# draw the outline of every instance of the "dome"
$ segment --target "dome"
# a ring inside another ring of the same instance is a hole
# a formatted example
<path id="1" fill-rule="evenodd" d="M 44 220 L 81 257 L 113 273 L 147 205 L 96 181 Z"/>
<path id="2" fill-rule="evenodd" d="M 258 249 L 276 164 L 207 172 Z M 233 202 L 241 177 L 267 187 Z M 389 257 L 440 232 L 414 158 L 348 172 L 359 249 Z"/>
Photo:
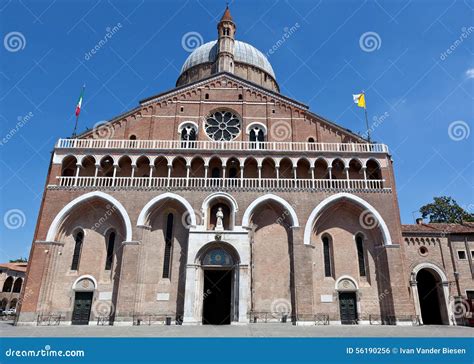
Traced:
<path id="1" fill-rule="evenodd" d="M 251 45 L 241 41 L 235 40 L 234 53 L 234 58 L 235 62 L 248 64 L 263 70 L 275 79 L 276 79 L 273 69 L 270 63 L 263 53 Z M 215 62 L 217 55 L 217 41 L 215 40 L 204 44 L 195 49 L 188 57 L 182 66 L 181 73 L 182 74 L 187 70 L 199 64 L 210 62 Z"/>

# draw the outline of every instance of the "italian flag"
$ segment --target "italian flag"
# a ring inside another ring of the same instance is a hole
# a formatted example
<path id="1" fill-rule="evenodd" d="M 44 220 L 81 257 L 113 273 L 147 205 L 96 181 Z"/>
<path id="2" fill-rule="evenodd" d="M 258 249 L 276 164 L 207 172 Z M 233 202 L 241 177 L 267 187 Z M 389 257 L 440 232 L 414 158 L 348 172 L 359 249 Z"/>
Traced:
<path id="1" fill-rule="evenodd" d="M 83 87 L 77 103 L 75 113 L 76 117 L 78 117 L 80 113 L 83 100 L 84 91 L 85 89 L 85 85 L 83 85 Z"/>

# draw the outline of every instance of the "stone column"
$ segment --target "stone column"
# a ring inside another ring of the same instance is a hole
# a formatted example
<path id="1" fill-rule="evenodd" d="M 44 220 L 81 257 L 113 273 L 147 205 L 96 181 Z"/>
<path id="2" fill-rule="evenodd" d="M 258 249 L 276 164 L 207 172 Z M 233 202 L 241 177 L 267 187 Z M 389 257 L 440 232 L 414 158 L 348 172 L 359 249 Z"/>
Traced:
<path id="1" fill-rule="evenodd" d="M 248 323 L 249 319 L 248 315 L 250 308 L 250 278 L 249 269 L 248 265 L 240 265 L 239 268 L 239 314 L 238 323 Z"/>
<path id="2" fill-rule="evenodd" d="M 186 267 L 186 277 L 185 290 L 184 311 L 183 324 L 194 324 L 198 323 L 197 317 L 195 317 L 195 305 L 197 298 L 196 289 L 198 284 L 197 279 L 197 270 L 201 268 L 194 264 L 188 264 Z"/>

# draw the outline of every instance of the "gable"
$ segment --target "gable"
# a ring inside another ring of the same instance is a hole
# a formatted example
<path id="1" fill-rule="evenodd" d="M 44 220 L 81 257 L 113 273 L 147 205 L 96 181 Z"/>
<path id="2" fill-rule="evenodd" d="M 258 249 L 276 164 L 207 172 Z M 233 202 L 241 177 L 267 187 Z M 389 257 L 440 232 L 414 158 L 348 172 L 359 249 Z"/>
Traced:
<path id="1" fill-rule="evenodd" d="M 365 142 L 361 137 L 309 111 L 306 105 L 227 73 L 221 73 L 206 79 L 156 95 L 141 101 L 138 107 L 114 118 L 98 127 L 79 136 L 81 138 L 137 139 L 146 140 L 152 139 L 167 140 L 179 139 L 178 128 L 182 122 L 189 121 L 202 126 L 204 117 L 208 115 L 214 110 L 221 108 L 231 109 L 242 116 L 243 122 L 241 135 L 235 140 L 247 140 L 245 133 L 245 126 L 252 122 L 261 122 L 267 125 L 268 130 L 275 130 L 274 139 L 269 136 L 268 140 L 279 141 L 307 141 L 309 137 L 320 142 Z M 203 135 L 205 141 L 207 136 Z"/>

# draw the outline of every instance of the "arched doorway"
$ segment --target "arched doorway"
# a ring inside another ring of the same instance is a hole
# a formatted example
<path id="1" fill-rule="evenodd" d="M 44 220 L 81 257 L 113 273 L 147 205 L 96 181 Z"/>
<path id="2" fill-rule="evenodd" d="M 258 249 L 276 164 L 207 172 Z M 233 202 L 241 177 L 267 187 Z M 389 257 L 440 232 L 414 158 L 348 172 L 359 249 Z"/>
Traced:
<path id="1" fill-rule="evenodd" d="M 238 269 L 235 269 L 237 257 L 223 244 L 216 243 L 210 245 L 201 256 L 201 265 L 203 274 L 202 311 L 202 323 L 212 325 L 224 325 L 229 324 L 233 321 L 238 320 Z"/>
<path id="2" fill-rule="evenodd" d="M 72 317 L 71 318 L 71 324 L 76 325 L 88 325 L 90 320 L 92 304 L 94 292 L 96 288 L 96 281 L 91 277 L 86 276 L 82 276 L 76 280 L 76 281 L 73 285 L 74 296 Z"/>
<path id="3" fill-rule="evenodd" d="M 352 277 L 346 276 L 341 276 L 336 282 L 336 290 L 338 294 L 339 307 L 341 324 L 358 324 L 359 316 L 358 297 L 358 287 L 356 281 Z"/>
<path id="4" fill-rule="evenodd" d="M 416 275 L 416 281 L 418 293 L 419 305 L 423 324 L 428 325 L 439 325 L 447 323 L 445 300 L 440 276 L 435 271 L 425 268 L 418 271 Z"/>

